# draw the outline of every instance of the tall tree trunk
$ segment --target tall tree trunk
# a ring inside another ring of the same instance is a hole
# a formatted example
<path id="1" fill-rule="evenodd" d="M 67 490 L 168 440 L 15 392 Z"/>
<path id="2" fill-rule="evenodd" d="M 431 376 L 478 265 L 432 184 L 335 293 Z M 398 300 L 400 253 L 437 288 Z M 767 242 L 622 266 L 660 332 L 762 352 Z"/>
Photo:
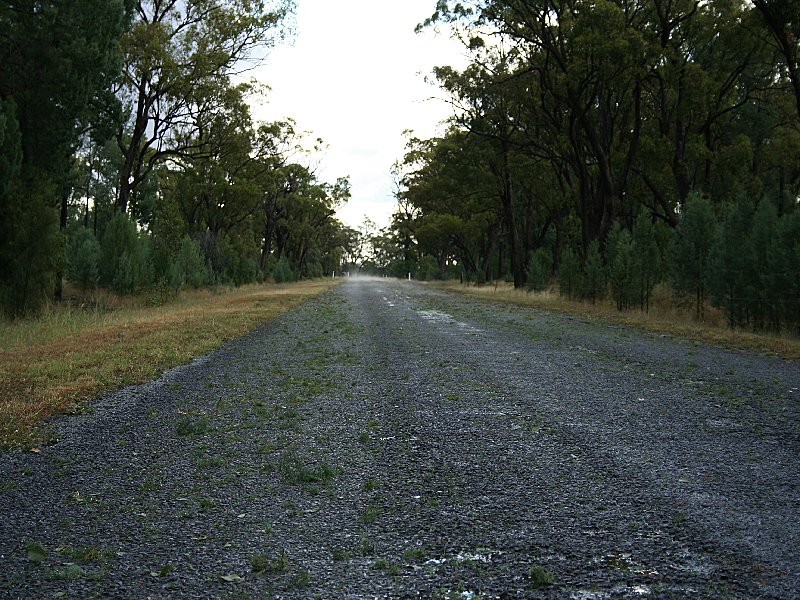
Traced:
<path id="1" fill-rule="evenodd" d="M 135 122 L 129 141 L 124 139 L 125 133 L 123 128 L 117 134 L 117 143 L 124 157 L 124 161 L 120 173 L 118 190 L 115 207 L 118 212 L 126 212 L 136 183 L 137 175 L 137 169 L 136 165 L 142 151 L 142 143 L 146 134 L 148 119 L 148 102 L 145 94 L 140 91 L 137 102 Z M 140 90 L 144 90 L 148 84 L 148 76 L 144 73 L 140 78 L 138 85 Z"/>
<path id="2" fill-rule="evenodd" d="M 508 229 L 509 241 L 509 255 L 515 290 L 524 287 L 524 266 L 522 258 L 522 251 L 520 246 L 519 233 L 516 221 L 513 187 L 510 170 L 508 164 L 508 151 L 503 148 L 502 155 L 502 165 L 501 169 L 502 179 L 502 188 L 501 197 L 503 206 L 504 218 Z"/>
<path id="3" fill-rule="evenodd" d="M 69 192 L 66 186 L 62 191 L 60 209 L 60 215 L 59 224 L 62 234 L 66 234 L 66 229 L 68 217 L 68 204 Z M 63 281 L 64 275 L 63 268 L 60 268 L 56 274 L 54 297 L 56 301 L 60 302 L 63 298 Z"/>

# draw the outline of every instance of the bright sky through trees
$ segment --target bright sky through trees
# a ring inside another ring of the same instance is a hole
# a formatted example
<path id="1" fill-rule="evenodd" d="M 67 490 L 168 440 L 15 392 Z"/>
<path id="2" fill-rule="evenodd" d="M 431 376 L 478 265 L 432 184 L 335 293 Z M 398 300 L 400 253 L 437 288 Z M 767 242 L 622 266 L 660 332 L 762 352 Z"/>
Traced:
<path id="1" fill-rule="evenodd" d="M 404 146 L 403 130 L 410 129 L 419 137 L 429 137 L 435 133 L 440 122 L 451 114 L 450 107 L 443 101 L 437 88 L 423 80 L 436 65 L 461 65 L 464 61 L 460 46 L 443 31 L 437 35 L 431 30 L 415 35 L 414 27 L 434 12 L 435 0 L 376 1 L 372 0 L 297 0 L 296 37 L 292 42 L 277 46 L 254 76 L 271 87 L 266 104 L 254 107 L 254 117 L 270 121 L 292 116 L 300 129 L 309 130 L 330 146 L 318 168 L 320 179 L 334 181 L 338 176 L 351 175 L 352 198 L 339 213 L 339 218 L 352 227 L 359 225 L 366 214 L 380 226 L 387 226 L 394 205 L 390 173 L 391 164 L 402 157 Z"/>

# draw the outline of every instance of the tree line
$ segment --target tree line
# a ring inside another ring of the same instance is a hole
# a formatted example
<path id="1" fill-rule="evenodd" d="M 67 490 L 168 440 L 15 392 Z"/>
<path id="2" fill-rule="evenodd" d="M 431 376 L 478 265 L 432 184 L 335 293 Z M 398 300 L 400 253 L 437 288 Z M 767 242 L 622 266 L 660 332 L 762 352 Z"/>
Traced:
<path id="1" fill-rule="evenodd" d="M 593 300 L 610 295 L 620 309 L 649 307 L 655 285 L 665 283 L 690 302 L 699 317 L 708 301 L 724 310 L 731 325 L 800 332 L 800 15 L 794 0 L 474 0 L 455 2 L 441 0 L 422 28 L 447 23 L 462 40 L 470 58 L 466 68 L 438 67 L 433 74 L 454 111 L 446 134 L 429 139 L 409 138 L 405 157 L 397 164 L 398 204 L 391 226 L 375 239 L 379 267 L 398 274 L 413 272 L 422 277 L 462 276 L 477 282 L 506 277 L 518 288 L 540 289 L 556 280 L 563 295 Z"/>
<path id="2" fill-rule="evenodd" d="M 355 233 L 335 219 L 335 210 L 351 195 L 347 177 L 330 183 L 317 180 L 310 155 L 322 142 L 310 139 L 290 120 L 268 123 L 254 122 L 249 106 L 265 92 L 246 75 L 276 40 L 287 33 L 293 6 L 288 0 L 10 0 L 0 5 L 0 305 L 5 313 L 14 315 L 34 311 L 46 299 L 61 296 L 64 277 L 83 289 L 102 285 L 127 294 L 156 287 L 168 290 L 219 283 L 240 284 L 273 276 L 280 281 L 338 270 Z"/>

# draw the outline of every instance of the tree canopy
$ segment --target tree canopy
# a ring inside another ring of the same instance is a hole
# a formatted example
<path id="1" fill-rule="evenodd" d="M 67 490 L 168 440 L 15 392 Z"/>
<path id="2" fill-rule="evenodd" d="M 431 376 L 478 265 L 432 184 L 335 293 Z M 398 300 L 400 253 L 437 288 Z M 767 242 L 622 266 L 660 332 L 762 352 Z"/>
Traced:
<path id="1" fill-rule="evenodd" d="M 751 229 L 754 256 L 771 252 L 758 245 L 780 238 L 779 231 L 792 230 L 800 194 L 800 109 L 798 102 L 798 15 L 796 3 L 782 0 L 711 0 L 441 0 L 421 28 L 445 23 L 452 27 L 471 58 L 466 68 L 438 67 L 433 74 L 453 107 L 453 117 L 445 134 L 428 140 L 410 139 L 400 168 L 399 210 L 390 228 L 406 252 L 413 247 L 417 266 L 436 263 L 440 276 L 453 273 L 476 281 L 507 277 L 517 287 L 540 287 L 545 266 L 563 283 L 563 293 L 594 298 L 608 284 L 620 308 L 647 306 L 653 285 L 669 280 L 676 291 L 693 296 L 699 307 L 710 292 L 719 304 L 722 292 L 713 290 L 714 256 L 731 256 L 723 246 L 734 239 L 715 233 L 741 202 L 766 222 L 773 238 Z M 765 302 L 794 309 L 771 321 L 745 316 L 743 321 L 760 326 L 795 323 L 800 307 L 794 285 Z M 775 257 L 770 264 L 781 281 L 792 281 L 798 269 Z M 794 253 L 795 244 L 789 241 L 777 254 Z M 753 281 L 751 298 L 758 297 L 761 284 Z M 704 255 L 691 255 L 690 244 Z"/>
<path id="2" fill-rule="evenodd" d="M 216 0 L 13 0 L 0 7 L 0 241 L 0 306 L 11 315 L 32 311 L 45 299 L 59 293 L 64 274 L 82 290 L 100 284 L 124 293 L 223 283 L 239 284 L 272 276 L 279 262 L 294 278 L 338 271 L 350 240 L 349 230 L 335 219 L 335 209 L 350 198 L 349 180 L 344 176 L 332 183 L 318 180 L 312 155 L 323 143 L 298 130 L 292 119 L 270 123 L 254 122 L 249 106 L 263 97 L 264 85 L 246 80 L 247 71 L 264 59 L 271 45 L 287 33 L 293 5 L 290 1 Z"/>

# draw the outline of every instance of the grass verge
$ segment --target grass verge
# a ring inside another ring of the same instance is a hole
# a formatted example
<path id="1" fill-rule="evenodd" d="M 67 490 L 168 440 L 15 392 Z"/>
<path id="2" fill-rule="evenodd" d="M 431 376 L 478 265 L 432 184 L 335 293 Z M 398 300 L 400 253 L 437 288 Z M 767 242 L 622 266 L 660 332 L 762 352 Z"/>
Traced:
<path id="1" fill-rule="evenodd" d="M 648 313 L 637 310 L 621 312 L 609 301 L 594 303 L 567 300 L 550 291 L 535 293 L 514 289 L 511 283 L 502 283 L 483 286 L 465 286 L 455 282 L 435 282 L 432 286 L 489 300 L 531 307 L 578 316 L 589 319 L 600 319 L 632 326 L 649 332 L 666 334 L 686 339 L 705 342 L 729 348 L 750 350 L 796 360 L 800 359 L 800 339 L 785 335 L 777 335 L 730 329 L 725 323 L 721 313 L 712 309 L 707 310 L 707 319 L 702 322 L 697 322 L 689 311 L 673 306 L 669 298 L 657 299 L 655 305 Z"/>
<path id="2" fill-rule="evenodd" d="M 90 397 L 125 386 L 152 380 L 169 368 L 188 362 L 311 298 L 338 283 L 331 280 L 316 280 L 287 285 L 250 285 L 235 289 L 188 291 L 177 300 L 160 306 L 146 306 L 146 299 L 105 299 L 100 303 L 93 301 L 86 306 L 54 308 L 36 319 L 0 323 L 0 448 L 34 446 L 41 443 L 41 432 L 37 426 L 49 415 L 77 410 Z"/>

